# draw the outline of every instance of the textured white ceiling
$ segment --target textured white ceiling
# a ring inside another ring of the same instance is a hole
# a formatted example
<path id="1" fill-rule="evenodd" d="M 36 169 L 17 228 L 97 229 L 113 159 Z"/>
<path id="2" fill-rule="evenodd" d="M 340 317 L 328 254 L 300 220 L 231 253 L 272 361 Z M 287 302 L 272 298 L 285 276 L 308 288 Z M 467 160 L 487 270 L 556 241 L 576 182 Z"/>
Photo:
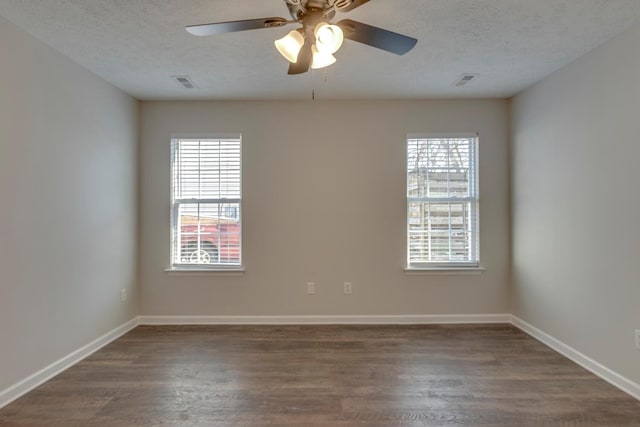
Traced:
<path id="1" fill-rule="evenodd" d="M 231 33 L 203 38 L 190 35 L 184 29 L 185 25 L 273 16 L 289 17 L 284 0 L 0 0 L 0 15 L 11 21 L 80 64 L 139 99 L 308 99 L 314 89 L 317 99 L 374 98 L 503 97 L 511 96 L 616 35 L 640 19 L 640 0 L 374 0 L 347 14 L 338 14 L 336 20 L 346 17 L 418 38 L 417 47 L 401 57 L 348 40 L 336 55 L 338 62 L 329 68 L 295 76 L 287 76 L 287 62 L 275 50 L 273 42 L 295 26 Z M 170 79 L 170 75 L 189 75 L 198 87 L 190 91 Z M 480 74 L 470 85 L 458 88 L 452 85 L 462 73 Z"/>

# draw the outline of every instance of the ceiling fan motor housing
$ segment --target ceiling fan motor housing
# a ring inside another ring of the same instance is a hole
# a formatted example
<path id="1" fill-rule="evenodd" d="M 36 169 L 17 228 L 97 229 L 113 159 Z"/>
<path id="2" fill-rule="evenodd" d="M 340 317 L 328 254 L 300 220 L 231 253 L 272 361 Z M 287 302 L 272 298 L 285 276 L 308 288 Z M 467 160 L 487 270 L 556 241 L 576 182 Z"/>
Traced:
<path id="1" fill-rule="evenodd" d="M 331 19 L 331 15 L 326 17 L 322 10 L 318 9 L 309 9 L 301 18 L 304 28 L 306 32 L 312 33 L 315 27 L 322 22 L 326 22 Z"/>
<path id="2" fill-rule="evenodd" d="M 289 11 L 294 20 L 299 20 L 305 18 L 303 17 L 313 11 L 324 11 L 330 8 L 330 7 L 333 2 L 329 0 L 286 0 Z M 326 16 L 327 19 L 331 19 L 335 14 L 335 10 L 331 10 Z"/>

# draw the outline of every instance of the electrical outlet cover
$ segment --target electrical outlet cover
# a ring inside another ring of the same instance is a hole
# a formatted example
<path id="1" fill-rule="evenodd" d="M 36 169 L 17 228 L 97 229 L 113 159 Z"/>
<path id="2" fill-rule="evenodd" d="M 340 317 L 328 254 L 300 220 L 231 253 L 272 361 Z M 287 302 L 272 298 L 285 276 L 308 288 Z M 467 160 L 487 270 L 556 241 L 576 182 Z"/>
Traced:
<path id="1" fill-rule="evenodd" d="M 352 294 L 352 283 L 350 282 L 344 282 L 344 293 L 347 294 Z"/>
<path id="2" fill-rule="evenodd" d="M 307 294 L 312 295 L 316 293 L 315 282 L 307 282 Z"/>

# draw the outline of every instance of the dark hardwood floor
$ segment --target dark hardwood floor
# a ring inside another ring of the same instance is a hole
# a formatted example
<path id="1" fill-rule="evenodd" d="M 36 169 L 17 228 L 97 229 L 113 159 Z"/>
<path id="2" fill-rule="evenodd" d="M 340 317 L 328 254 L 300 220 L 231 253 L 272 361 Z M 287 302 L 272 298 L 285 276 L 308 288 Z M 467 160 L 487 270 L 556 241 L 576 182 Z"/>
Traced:
<path id="1" fill-rule="evenodd" d="M 140 326 L 0 411 L 0 425 L 121 426 L 151 425 L 188 426 L 278 425 L 295 426 L 400 426 L 404 425 L 455 426 L 640 426 L 640 402 L 606 383 L 510 325 L 451 325 L 435 326 Z"/>

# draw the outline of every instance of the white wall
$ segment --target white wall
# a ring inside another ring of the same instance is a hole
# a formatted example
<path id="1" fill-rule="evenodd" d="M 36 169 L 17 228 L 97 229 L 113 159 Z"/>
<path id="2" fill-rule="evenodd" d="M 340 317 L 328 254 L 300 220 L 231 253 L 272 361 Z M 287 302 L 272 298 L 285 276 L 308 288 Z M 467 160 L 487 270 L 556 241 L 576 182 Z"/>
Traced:
<path id="1" fill-rule="evenodd" d="M 141 204 L 140 253 L 141 315 L 361 315 L 505 313 L 508 307 L 508 104 L 505 100 L 463 101 L 277 102 L 143 102 L 141 110 Z M 480 275 L 407 275 L 403 270 L 405 259 L 405 134 L 412 132 L 476 132 L 480 132 L 481 256 L 486 272 Z M 169 262 L 169 163 L 170 134 L 209 132 L 241 132 L 243 137 L 244 239 L 245 275 L 236 278 L 223 275 L 194 276 L 169 276 L 164 270 Z M 317 295 L 309 296 L 304 293 L 307 280 L 317 283 Z M 353 282 L 353 296 L 342 295 L 343 281 Z"/>
<path id="2" fill-rule="evenodd" d="M 640 152 L 640 54 L 640 24 L 587 55 L 516 97 L 512 105 L 512 162 L 513 280 L 511 303 L 514 314 L 606 366 L 640 384 L 640 352 L 634 348 L 633 331 L 640 328 L 640 182 L 638 175 Z"/>
<path id="3" fill-rule="evenodd" d="M 137 102 L 4 20 L 0 20 L 0 391 L 66 355 L 137 315 L 135 273 L 136 223 Z M 120 288 L 129 289 L 130 298 L 127 304 L 120 303 Z"/>

